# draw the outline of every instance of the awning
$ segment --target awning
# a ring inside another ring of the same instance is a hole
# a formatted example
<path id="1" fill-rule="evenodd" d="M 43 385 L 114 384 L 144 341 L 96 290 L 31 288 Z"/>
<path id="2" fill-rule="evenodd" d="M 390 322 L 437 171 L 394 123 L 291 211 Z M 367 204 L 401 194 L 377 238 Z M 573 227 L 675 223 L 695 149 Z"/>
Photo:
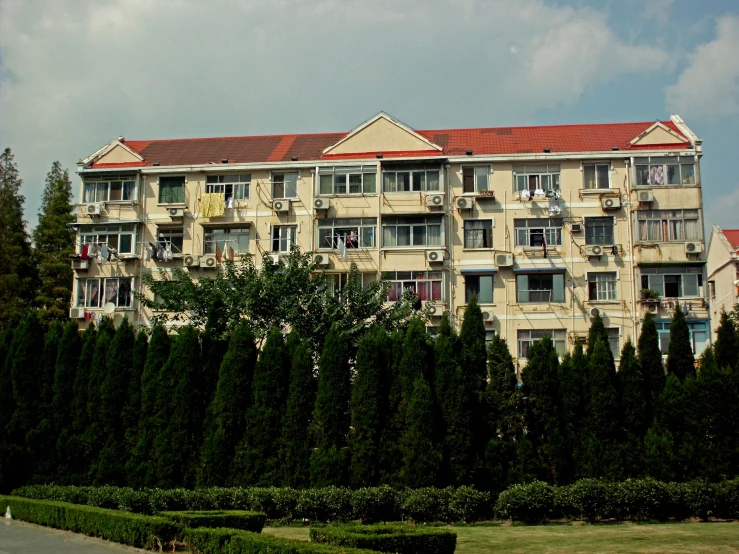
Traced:
<path id="1" fill-rule="evenodd" d="M 514 272 L 523 273 L 546 272 L 566 272 L 567 268 L 558 266 L 552 266 L 542 267 L 538 266 L 534 267 L 534 266 L 529 267 L 525 266 L 523 267 L 514 267 L 513 270 Z"/>
<path id="2" fill-rule="evenodd" d="M 461 269 L 460 272 L 462 274 L 490 274 L 499 272 L 497 268 L 477 268 L 475 269 Z"/>

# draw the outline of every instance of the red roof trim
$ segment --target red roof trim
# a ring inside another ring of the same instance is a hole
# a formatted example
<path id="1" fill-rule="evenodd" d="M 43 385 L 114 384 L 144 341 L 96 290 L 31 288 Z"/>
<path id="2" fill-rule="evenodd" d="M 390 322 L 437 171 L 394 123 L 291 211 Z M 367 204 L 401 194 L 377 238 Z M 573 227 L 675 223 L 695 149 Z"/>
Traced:
<path id="1" fill-rule="evenodd" d="M 143 167 L 149 164 L 145 162 L 130 162 L 108 163 L 92 163 L 91 168 L 103 169 L 112 168 Z"/>
<path id="2" fill-rule="evenodd" d="M 421 157 L 440 156 L 444 156 L 445 154 L 437 150 L 416 150 L 412 151 L 392 151 L 351 153 L 331 154 L 324 154 L 320 159 L 353 159 L 376 158 L 377 154 L 382 154 L 383 158 Z"/>

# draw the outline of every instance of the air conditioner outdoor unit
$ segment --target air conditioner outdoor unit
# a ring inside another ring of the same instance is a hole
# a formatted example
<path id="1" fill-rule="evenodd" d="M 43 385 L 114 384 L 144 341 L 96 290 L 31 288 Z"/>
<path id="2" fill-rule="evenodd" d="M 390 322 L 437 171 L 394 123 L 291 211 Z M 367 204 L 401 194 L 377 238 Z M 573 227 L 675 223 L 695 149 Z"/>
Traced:
<path id="1" fill-rule="evenodd" d="M 598 315 L 602 315 L 600 308 L 594 307 L 590 309 L 590 317 L 593 318 L 597 317 Z"/>
<path id="2" fill-rule="evenodd" d="M 210 254 L 200 257 L 199 262 L 200 267 L 207 268 L 215 268 L 217 264 L 217 260 L 215 255 Z"/>
<path id="3" fill-rule="evenodd" d="M 284 213 L 289 212 L 290 208 L 290 199 L 275 199 L 272 203 L 273 210 L 278 213 Z"/>
<path id="4" fill-rule="evenodd" d="M 620 198 L 614 197 L 602 197 L 601 200 L 602 209 L 606 210 L 621 209 L 621 202 Z"/>
<path id="5" fill-rule="evenodd" d="M 652 190 L 641 190 L 637 192 L 638 196 L 638 201 L 641 203 L 650 203 L 654 201 L 654 195 Z"/>
<path id="6" fill-rule="evenodd" d="M 182 219 L 184 216 L 184 209 L 182 208 L 169 208 L 168 212 L 171 219 Z"/>
<path id="7" fill-rule="evenodd" d="M 70 319 L 84 319 L 84 312 L 85 312 L 84 308 L 70 308 L 70 310 L 69 315 Z"/>
<path id="8" fill-rule="evenodd" d="M 651 313 L 656 313 L 658 310 L 658 304 L 656 303 L 649 303 L 644 305 L 646 310 L 650 312 Z"/>
<path id="9" fill-rule="evenodd" d="M 579 233 L 583 232 L 583 224 L 581 223 L 572 223 L 571 226 L 571 232 L 574 233 Z"/>
<path id="10" fill-rule="evenodd" d="M 330 255 L 321 253 L 322 254 L 315 254 L 314 257 L 314 262 L 319 266 L 324 267 L 328 267 L 329 265 L 329 256 Z"/>
<path id="11" fill-rule="evenodd" d="M 75 257 L 72 261 L 72 267 L 74 270 L 81 271 L 87 270 L 89 267 L 89 260 L 80 259 Z"/>
<path id="12" fill-rule="evenodd" d="M 98 216 L 101 214 L 102 208 L 102 204 L 100 203 L 92 203 L 94 204 L 90 204 L 86 205 L 85 209 L 85 213 L 88 215 L 93 216 Z"/>
<path id="13" fill-rule="evenodd" d="M 432 263 L 439 263 L 443 262 L 444 258 L 444 250 L 431 250 L 426 252 L 426 256 L 427 262 Z"/>
<path id="14" fill-rule="evenodd" d="M 509 267 L 513 266 L 513 253 L 499 253 L 495 255 L 495 262 L 498 267 Z"/>
<path id="15" fill-rule="evenodd" d="M 433 302 L 426 302 L 424 306 L 426 309 L 429 315 L 439 315 L 440 311 L 440 308 Z"/>
<path id="16" fill-rule="evenodd" d="M 703 243 L 699 242 L 686 242 L 684 246 L 685 252 L 688 254 L 695 254 L 703 252 Z"/>
<path id="17" fill-rule="evenodd" d="M 183 261 L 184 266 L 189 267 L 199 266 L 199 257 L 192 255 L 188 255 L 184 256 Z"/>
<path id="18" fill-rule="evenodd" d="M 456 205 L 459 210 L 468 210 L 472 209 L 473 201 L 471 198 L 467 198 L 461 197 L 456 199 Z"/>
<path id="19" fill-rule="evenodd" d="M 600 245 L 595 245 L 591 246 L 585 246 L 585 255 L 589 257 L 599 257 L 604 254 L 604 247 Z"/>
<path id="20" fill-rule="evenodd" d="M 267 258 L 274 264 L 279 264 L 280 260 L 280 256 L 279 253 L 267 253 L 269 254 L 265 254 L 265 258 Z"/>
<path id="21" fill-rule="evenodd" d="M 492 312 L 487 311 L 483 311 L 482 313 L 482 317 L 484 321 L 489 321 L 493 319 L 493 315 Z"/>
<path id="22" fill-rule="evenodd" d="M 325 211 L 329 209 L 330 203 L 328 199 L 320 198 L 315 198 L 313 201 L 313 206 L 316 211 Z"/>
<path id="23" fill-rule="evenodd" d="M 430 207 L 442 207 L 444 203 L 444 194 L 429 194 L 425 196 L 426 205 Z"/>

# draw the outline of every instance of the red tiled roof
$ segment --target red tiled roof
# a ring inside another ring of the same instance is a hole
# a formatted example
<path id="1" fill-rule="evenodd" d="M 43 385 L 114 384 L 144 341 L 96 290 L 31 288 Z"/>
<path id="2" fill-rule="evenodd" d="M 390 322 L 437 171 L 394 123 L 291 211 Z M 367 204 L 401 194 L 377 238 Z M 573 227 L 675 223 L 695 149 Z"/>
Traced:
<path id="1" fill-rule="evenodd" d="M 652 126 L 654 122 L 559 125 L 552 126 L 425 130 L 415 131 L 420 135 L 443 148 L 442 153 L 435 150 L 407 152 L 382 152 L 387 157 L 460 156 L 472 149 L 474 155 L 495 155 L 541 153 L 548 147 L 551 153 L 588 152 L 606 152 L 617 146 L 622 150 L 637 151 L 643 149 L 674 149 L 680 145 L 650 145 L 646 147 L 632 146 L 630 141 Z M 219 163 L 226 157 L 230 163 L 255 163 L 289 161 L 294 157 L 301 161 L 327 159 L 352 159 L 375 158 L 376 152 L 323 155 L 323 150 L 343 139 L 349 133 L 325 133 L 321 134 L 294 134 L 286 135 L 121 141 L 129 148 L 144 157 L 147 166 L 157 163 L 162 166 Z M 672 121 L 663 121 L 664 125 L 683 136 Z M 92 167 L 114 167 L 122 164 L 96 164 Z"/>
<path id="2" fill-rule="evenodd" d="M 739 251 L 739 229 L 735 230 L 722 230 L 723 234 L 734 249 Z"/>

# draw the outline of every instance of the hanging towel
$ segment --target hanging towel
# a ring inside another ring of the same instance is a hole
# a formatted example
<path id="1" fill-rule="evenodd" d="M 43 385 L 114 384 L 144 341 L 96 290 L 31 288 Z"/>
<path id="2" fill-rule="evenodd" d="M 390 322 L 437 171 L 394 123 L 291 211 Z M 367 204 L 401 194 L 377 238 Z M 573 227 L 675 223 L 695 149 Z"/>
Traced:
<path id="1" fill-rule="evenodd" d="M 88 254 L 89 246 L 86 244 L 84 244 L 81 249 L 81 253 L 80 256 L 82 260 L 88 260 Z"/>
<path id="2" fill-rule="evenodd" d="M 222 262 L 222 252 L 219 245 L 217 243 L 216 245 L 216 249 L 215 254 L 217 262 L 220 265 Z"/>
<path id="3" fill-rule="evenodd" d="M 339 254 L 342 259 L 346 259 L 347 258 L 347 254 L 346 243 L 344 240 L 340 240 L 338 246 Z"/>
<path id="4" fill-rule="evenodd" d="M 200 200 L 201 205 L 200 206 L 200 215 L 203 217 L 210 217 L 209 213 L 210 205 L 210 194 L 205 193 L 201 195 Z"/>
<path id="5" fill-rule="evenodd" d="M 226 208 L 229 209 L 233 209 L 234 205 L 234 202 L 233 197 L 229 197 L 226 202 Z"/>
<path id="6" fill-rule="evenodd" d="M 229 257 L 230 261 L 233 262 L 234 260 L 234 254 L 235 256 L 234 249 L 230 246 L 228 247 Z"/>

